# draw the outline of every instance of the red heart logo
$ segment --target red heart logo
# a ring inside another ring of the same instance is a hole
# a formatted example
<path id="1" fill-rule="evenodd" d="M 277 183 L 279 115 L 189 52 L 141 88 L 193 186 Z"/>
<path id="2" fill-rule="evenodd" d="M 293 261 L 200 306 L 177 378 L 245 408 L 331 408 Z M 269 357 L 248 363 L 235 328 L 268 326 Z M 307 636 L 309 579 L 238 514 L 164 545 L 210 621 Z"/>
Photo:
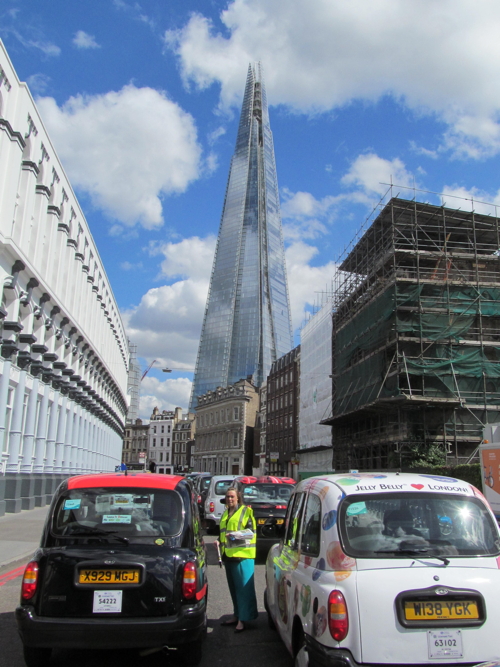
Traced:
<path id="1" fill-rule="evenodd" d="M 422 490 L 420 489 L 424 488 L 424 485 L 420 484 L 411 484 L 412 487 L 418 490 Z"/>

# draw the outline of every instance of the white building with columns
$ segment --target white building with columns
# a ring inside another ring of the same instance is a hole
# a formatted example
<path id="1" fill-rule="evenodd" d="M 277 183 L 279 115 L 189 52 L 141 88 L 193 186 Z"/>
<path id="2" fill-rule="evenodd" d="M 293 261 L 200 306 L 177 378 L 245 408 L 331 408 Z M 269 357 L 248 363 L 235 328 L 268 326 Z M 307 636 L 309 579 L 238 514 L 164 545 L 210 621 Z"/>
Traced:
<path id="1" fill-rule="evenodd" d="M 71 474 L 113 470 L 121 461 L 123 431 L 127 409 L 128 343 L 118 307 L 87 223 L 26 85 L 19 80 L 0 41 L 0 446 L 0 514 L 46 505 L 59 481 Z"/>

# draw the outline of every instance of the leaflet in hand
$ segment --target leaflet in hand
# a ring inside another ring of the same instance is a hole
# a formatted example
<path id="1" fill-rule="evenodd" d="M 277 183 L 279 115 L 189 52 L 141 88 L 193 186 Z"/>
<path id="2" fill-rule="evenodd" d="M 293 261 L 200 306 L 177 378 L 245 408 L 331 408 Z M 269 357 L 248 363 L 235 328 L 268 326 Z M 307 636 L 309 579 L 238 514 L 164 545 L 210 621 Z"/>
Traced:
<path id="1" fill-rule="evenodd" d="M 252 539 L 253 535 L 253 531 L 249 529 L 245 529 L 243 530 L 227 532 L 226 537 L 231 540 L 247 540 Z"/>

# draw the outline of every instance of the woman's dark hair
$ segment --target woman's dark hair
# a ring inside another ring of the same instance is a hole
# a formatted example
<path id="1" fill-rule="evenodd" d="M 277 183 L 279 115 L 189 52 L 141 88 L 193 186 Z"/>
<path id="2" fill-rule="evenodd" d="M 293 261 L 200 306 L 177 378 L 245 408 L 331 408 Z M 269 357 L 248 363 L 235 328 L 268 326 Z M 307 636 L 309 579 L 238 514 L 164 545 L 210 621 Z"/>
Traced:
<path id="1" fill-rule="evenodd" d="M 226 493 L 226 495 L 228 491 L 233 491 L 235 492 L 237 497 L 238 505 L 242 505 L 243 503 L 243 497 L 242 492 L 237 488 L 232 486 L 227 489 Z"/>

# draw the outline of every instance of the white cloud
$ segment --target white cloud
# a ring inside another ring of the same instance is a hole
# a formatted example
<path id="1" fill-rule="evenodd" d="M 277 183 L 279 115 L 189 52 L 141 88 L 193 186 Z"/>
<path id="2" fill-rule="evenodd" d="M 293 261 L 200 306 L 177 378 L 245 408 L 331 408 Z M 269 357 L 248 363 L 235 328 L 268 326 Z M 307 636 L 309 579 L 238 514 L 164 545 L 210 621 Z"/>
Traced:
<path id="1" fill-rule="evenodd" d="M 397 185 L 411 188 L 414 184 L 413 176 L 407 171 L 402 161 L 398 158 L 391 160 L 384 159 L 373 153 L 359 155 L 353 162 L 348 172 L 341 179 L 342 184 L 348 186 L 356 186 L 368 194 L 376 193 L 381 196 L 387 192 L 389 184 L 393 183 Z"/>
<path id="2" fill-rule="evenodd" d="M 186 412 L 188 408 L 192 382 L 186 378 L 171 379 L 161 382 L 157 378 L 147 376 L 142 382 L 141 386 L 140 407 L 140 417 L 143 419 L 149 419 L 154 408 L 158 407 L 160 411 L 167 410 L 173 410 L 177 407 L 181 407 Z"/>
<path id="3" fill-rule="evenodd" d="M 60 47 L 50 42 L 48 42 L 42 39 L 32 39 L 26 38 L 20 33 L 16 30 L 11 30 L 11 31 L 21 44 L 27 48 L 32 49 L 37 49 L 41 51 L 44 55 L 51 57 L 56 57 L 60 55 L 61 51 Z"/>
<path id="4" fill-rule="evenodd" d="M 209 236 L 204 239 L 197 237 L 188 238 L 176 243 L 169 242 L 162 244 L 151 246 L 151 255 L 157 255 L 159 254 L 164 255 L 165 259 L 161 265 L 162 274 L 167 277 L 189 277 L 194 280 L 208 282 L 213 262 L 216 243 L 216 236 Z"/>
<path id="5" fill-rule="evenodd" d="M 289 246 L 286 250 L 286 261 L 290 301 L 292 324 L 294 331 L 298 328 L 303 320 L 307 305 L 313 305 L 320 290 L 331 290 L 331 284 L 335 271 L 335 262 L 331 261 L 322 266 L 311 266 L 311 261 L 319 252 L 317 248 L 299 241 Z"/>
<path id="6" fill-rule="evenodd" d="M 193 118 L 163 93 L 149 88 L 137 88 L 133 85 L 127 85 L 122 90 L 101 95 L 72 97 L 60 108 L 52 97 L 37 100 L 38 107 L 62 161 L 74 186 L 89 193 L 94 205 L 102 209 L 112 218 L 128 227 L 138 223 L 147 229 L 157 228 L 163 224 L 162 200 L 165 196 L 184 192 L 192 181 L 200 176 L 201 151 Z"/>
<path id="7" fill-rule="evenodd" d="M 143 263 L 141 262 L 136 263 L 132 263 L 128 261 L 124 261 L 120 264 L 120 268 L 125 271 L 131 271 L 142 270 L 143 268 Z"/>
<path id="8" fill-rule="evenodd" d="M 300 112 L 315 113 L 346 105 L 353 100 L 373 102 L 389 95 L 416 112 L 436 115 L 449 126 L 442 148 L 460 156 L 482 157 L 500 150 L 498 120 L 500 113 L 500 4 L 495 0 L 474 3 L 469 0 L 421 0 L 416 4 L 404 0 L 351 0 L 347 3 L 328 0 L 233 0 L 220 16 L 224 29 L 219 30 L 204 16 L 195 13 L 181 30 L 165 32 L 165 41 L 178 56 L 184 81 L 203 89 L 215 82 L 221 83 L 221 105 L 226 107 L 239 103 L 242 92 L 242 73 L 252 61 L 260 60 L 265 64 L 268 96 L 272 104 L 285 104 Z"/>
<path id="9" fill-rule="evenodd" d="M 72 41 L 75 46 L 80 49 L 95 49 L 100 48 L 100 45 L 95 41 L 95 37 L 87 33 L 82 30 L 76 31 L 76 33 Z"/>
<path id="10" fill-rule="evenodd" d="M 500 212 L 500 189 L 496 194 L 488 193 L 475 187 L 467 188 L 458 185 L 446 186 L 442 189 L 441 204 L 450 208 L 461 208 L 465 210 L 473 210 L 478 213 L 485 215 L 499 216 Z"/>
<path id="11" fill-rule="evenodd" d="M 27 78 L 27 82 L 31 92 L 41 95 L 46 91 L 50 83 L 51 79 L 46 75 L 41 73 L 37 73 Z"/>
<path id="12" fill-rule="evenodd" d="M 149 289 L 136 307 L 126 310 L 122 314 L 129 338 L 138 346 L 138 355 L 151 360 L 156 359 L 162 366 L 190 369 L 194 368 L 201 330 L 215 248 L 215 237 L 204 239 L 194 237 L 175 243 L 166 243 L 151 250 L 154 255 L 164 254 L 165 259 L 162 263 L 162 276 L 171 279 L 179 279 L 169 284 Z"/>

